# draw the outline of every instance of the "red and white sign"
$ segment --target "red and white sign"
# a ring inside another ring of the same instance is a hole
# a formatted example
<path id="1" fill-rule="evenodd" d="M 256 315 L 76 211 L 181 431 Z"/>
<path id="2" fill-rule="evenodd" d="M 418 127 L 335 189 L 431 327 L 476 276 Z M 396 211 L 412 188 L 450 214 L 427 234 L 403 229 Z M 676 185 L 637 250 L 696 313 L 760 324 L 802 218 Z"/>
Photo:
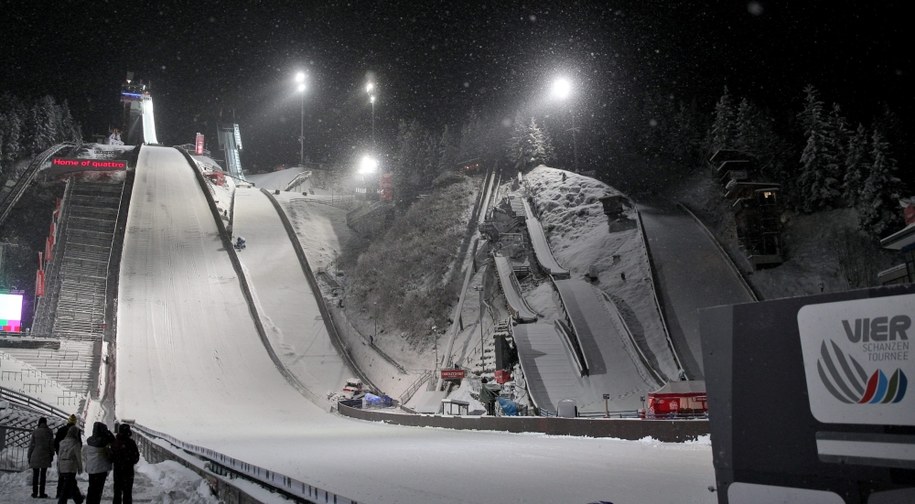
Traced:
<path id="1" fill-rule="evenodd" d="M 441 379 L 446 380 L 462 380 L 465 376 L 465 369 L 443 369 L 440 371 L 441 375 Z"/>
<path id="2" fill-rule="evenodd" d="M 48 170 L 49 174 L 53 175 L 57 175 L 83 171 L 111 171 L 126 170 L 127 166 L 127 162 L 123 160 L 89 159 L 74 158 L 53 158 L 51 162 L 51 166 Z"/>
<path id="3" fill-rule="evenodd" d="M 203 154 L 204 146 L 204 135 L 200 132 L 196 133 L 195 146 L 195 154 L 199 155 Z"/>

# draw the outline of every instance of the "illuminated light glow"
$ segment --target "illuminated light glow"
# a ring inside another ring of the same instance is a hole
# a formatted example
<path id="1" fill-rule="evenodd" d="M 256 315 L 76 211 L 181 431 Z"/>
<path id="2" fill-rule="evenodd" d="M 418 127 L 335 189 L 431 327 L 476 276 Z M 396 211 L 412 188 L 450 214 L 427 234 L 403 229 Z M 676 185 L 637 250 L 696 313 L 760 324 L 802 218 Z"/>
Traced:
<path id="1" fill-rule="evenodd" d="M 304 93 L 306 89 L 306 86 L 304 82 L 297 84 L 297 91 L 300 92 Z"/>
<path id="2" fill-rule="evenodd" d="M 572 83 L 566 77 L 560 77 L 553 81 L 551 89 L 551 96 L 555 98 L 555 99 L 564 100 L 570 96 L 572 91 Z"/>
<path id="3" fill-rule="evenodd" d="M 375 95 L 371 95 L 370 98 L 370 103 L 374 103 L 376 99 Z"/>
<path id="4" fill-rule="evenodd" d="M 21 329 L 21 319 L 23 296 L 18 294 L 8 294 L 4 293 L 0 295 L 0 330 L 11 332 L 19 332 Z"/>
<path id="5" fill-rule="evenodd" d="M 374 173 L 377 171 L 378 161 L 374 158 L 370 156 L 366 155 L 361 158 L 357 171 L 358 174 L 363 175 Z"/>
<path id="6" fill-rule="evenodd" d="M 74 158 L 52 158 L 51 162 L 52 166 L 67 167 L 79 167 L 87 169 L 127 169 L 127 162 L 122 160 L 108 160 L 96 159 Z"/>
<path id="7" fill-rule="evenodd" d="M 366 84 L 366 92 L 370 94 L 373 92 L 375 85 L 374 87 L 374 83 L 370 82 Z"/>
<path id="8" fill-rule="evenodd" d="M 300 71 L 296 73 L 295 78 L 295 82 L 301 84 L 305 82 L 306 77 L 305 73 Z"/>

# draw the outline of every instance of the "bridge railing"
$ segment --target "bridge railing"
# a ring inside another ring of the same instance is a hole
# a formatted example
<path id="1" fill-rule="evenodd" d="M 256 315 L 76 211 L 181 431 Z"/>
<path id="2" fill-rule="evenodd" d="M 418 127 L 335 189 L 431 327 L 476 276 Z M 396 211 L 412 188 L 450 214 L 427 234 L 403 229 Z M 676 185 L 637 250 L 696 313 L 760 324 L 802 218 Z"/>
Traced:
<path id="1" fill-rule="evenodd" d="M 207 468 L 214 472 L 225 473 L 230 472 L 297 498 L 312 502 L 330 502 L 340 504 L 359 504 L 357 501 L 291 477 L 224 454 L 220 452 L 198 445 L 180 440 L 172 436 L 135 423 L 131 423 L 133 430 L 150 439 L 159 439 L 209 462 Z"/>

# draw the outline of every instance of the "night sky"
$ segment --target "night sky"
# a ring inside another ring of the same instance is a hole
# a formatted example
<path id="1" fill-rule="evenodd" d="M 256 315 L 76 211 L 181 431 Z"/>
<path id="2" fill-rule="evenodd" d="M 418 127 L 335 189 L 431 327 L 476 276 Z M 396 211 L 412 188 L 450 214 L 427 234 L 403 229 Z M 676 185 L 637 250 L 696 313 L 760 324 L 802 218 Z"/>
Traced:
<path id="1" fill-rule="evenodd" d="M 241 161 L 250 168 L 297 162 L 300 103 L 291 78 L 297 69 L 309 73 L 309 89 L 304 99 L 306 150 L 311 159 L 342 163 L 368 147 L 372 112 L 363 87 L 370 76 L 377 82 L 376 133 L 380 149 L 390 152 L 399 119 L 416 119 L 430 128 L 459 125 L 472 107 L 498 122 L 520 110 L 539 117 L 559 112 L 543 99 L 550 78 L 563 71 L 578 83 L 576 98 L 570 105 L 579 115 L 584 135 L 616 135 L 614 114 L 645 91 L 668 94 L 687 101 L 694 99 L 709 111 L 726 83 L 733 93 L 769 107 L 799 110 L 805 84 L 815 84 L 827 102 L 838 101 L 854 121 L 868 121 L 884 101 L 904 117 L 913 112 L 911 30 L 899 2 L 594 1 L 512 2 L 416 2 L 269 1 L 233 2 L 85 2 L 5 1 L 0 8 L 0 89 L 28 98 L 44 94 L 67 100 L 85 135 L 104 133 L 119 120 L 118 88 L 127 71 L 151 83 L 160 143 L 189 143 L 198 130 L 213 140 L 217 121 L 239 122 L 245 147 Z"/>

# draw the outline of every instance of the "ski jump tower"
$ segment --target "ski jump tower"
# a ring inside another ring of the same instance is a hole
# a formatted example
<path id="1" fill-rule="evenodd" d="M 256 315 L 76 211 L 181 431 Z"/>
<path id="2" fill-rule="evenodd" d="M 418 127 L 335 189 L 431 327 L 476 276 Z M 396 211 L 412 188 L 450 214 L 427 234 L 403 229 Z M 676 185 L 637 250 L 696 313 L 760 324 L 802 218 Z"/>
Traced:
<path id="1" fill-rule="evenodd" d="M 121 101 L 124 105 L 124 120 L 126 136 L 126 143 L 131 145 L 148 144 L 157 144 L 153 106 L 153 102 L 149 92 L 149 85 L 140 80 L 134 81 L 132 72 L 128 72 L 127 77 L 121 91 Z"/>

